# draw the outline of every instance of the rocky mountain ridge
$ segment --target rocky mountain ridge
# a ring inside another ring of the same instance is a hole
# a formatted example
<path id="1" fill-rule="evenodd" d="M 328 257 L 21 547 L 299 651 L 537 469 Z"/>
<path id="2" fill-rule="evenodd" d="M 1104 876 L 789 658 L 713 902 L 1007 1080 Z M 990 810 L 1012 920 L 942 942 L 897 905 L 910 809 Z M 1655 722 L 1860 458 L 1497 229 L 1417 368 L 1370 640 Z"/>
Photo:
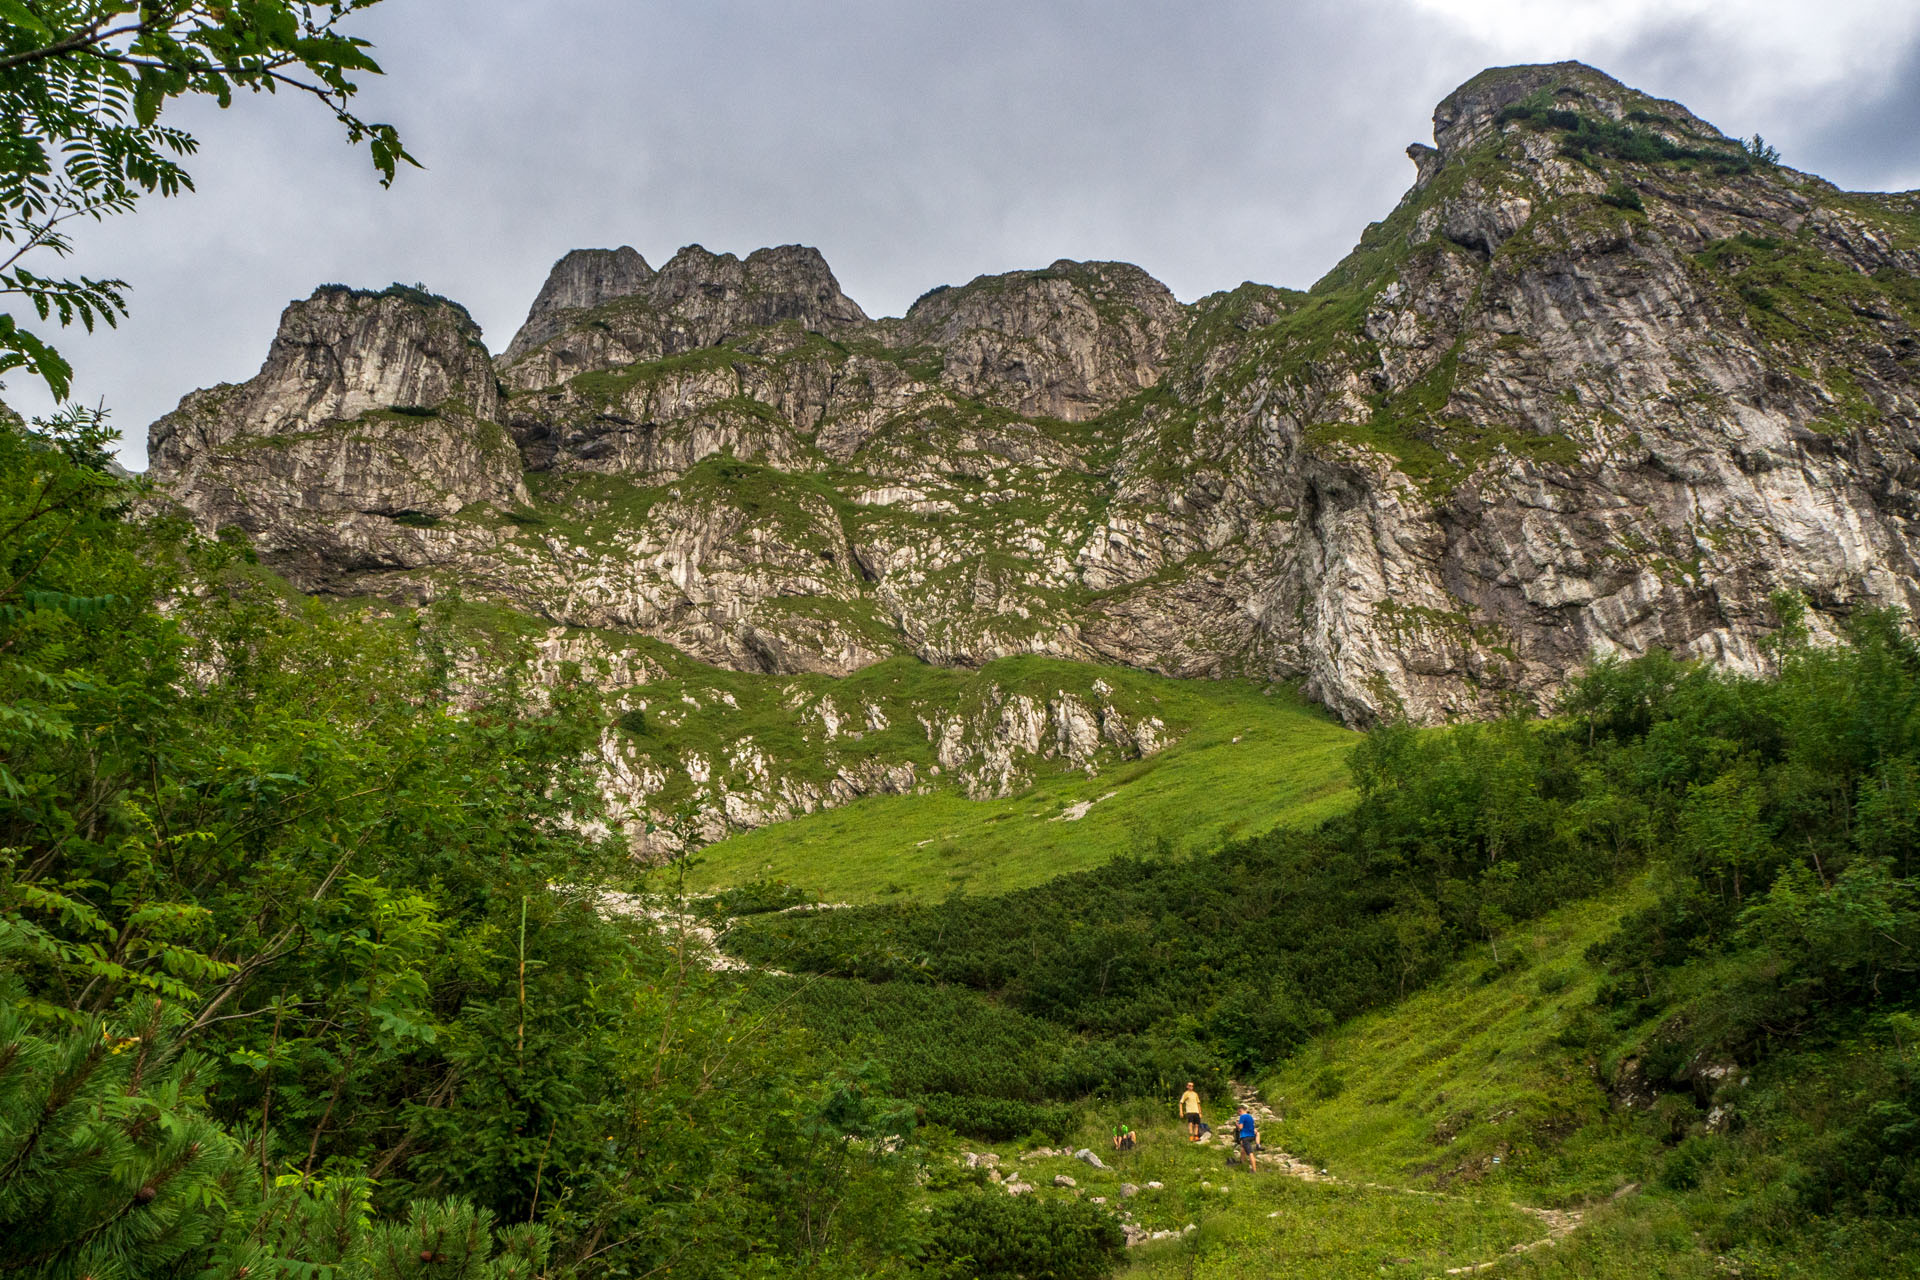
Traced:
<path id="1" fill-rule="evenodd" d="M 1803 595 L 1815 630 L 1833 630 L 1860 605 L 1917 605 L 1915 480 L 1920 479 L 1920 197 L 1842 193 L 1584 65 L 1569 63 L 1487 71 L 1440 103 L 1410 191 L 1330 274 L 1306 293 L 1251 284 L 1185 306 L 1138 267 L 1066 261 L 932 291 L 899 318 L 869 320 L 814 250 L 789 245 L 737 258 L 689 246 L 656 271 L 631 249 L 575 251 L 561 260 L 506 352 L 490 358 L 458 306 L 411 291 L 324 290 L 290 307 L 259 377 L 192 395 L 152 429 L 153 476 L 207 529 L 236 526 L 304 589 L 417 601 L 460 591 L 562 626 L 648 636 L 735 671 L 846 675 L 898 654 L 967 668 L 1016 653 L 1084 659 L 1174 675 L 1288 678 L 1353 723 L 1399 713 L 1439 721 L 1548 697 L 1587 659 L 1654 648 L 1757 669 L 1776 588 Z"/>

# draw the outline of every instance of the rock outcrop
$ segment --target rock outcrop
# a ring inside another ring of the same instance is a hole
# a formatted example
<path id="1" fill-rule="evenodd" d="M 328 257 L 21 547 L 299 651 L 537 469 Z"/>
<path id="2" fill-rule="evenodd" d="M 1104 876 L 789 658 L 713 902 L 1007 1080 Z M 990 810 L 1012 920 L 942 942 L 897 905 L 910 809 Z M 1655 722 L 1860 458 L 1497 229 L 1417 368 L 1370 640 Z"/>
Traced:
<path id="1" fill-rule="evenodd" d="M 205 528 L 234 526 L 253 534 L 262 552 L 313 584 L 367 570 L 418 568 L 445 559 L 453 547 L 433 526 L 476 503 L 496 511 L 526 500 L 522 460 L 500 424 L 502 398 L 479 328 L 459 305 L 401 285 L 378 294 L 328 286 L 287 308 L 265 364 L 252 381 L 194 392 L 149 431 L 152 472 Z"/>
<path id="2" fill-rule="evenodd" d="M 693 245 L 684 248 L 655 273 L 633 251 L 575 251 L 557 263 L 526 324 L 504 353 L 504 376 L 516 390 L 551 387 L 581 374 L 652 361 L 721 344 L 757 330 L 789 322 L 809 332 L 831 333 L 867 323 L 867 316 L 845 295 L 817 249 L 794 245 L 759 250 L 742 259 Z"/>
<path id="3" fill-rule="evenodd" d="M 566 329 L 570 314 L 592 309 L 608 302 L 642 293 L 656 274 L 641 255 L 628 245 L 615 250 L 583 249 L 571 251 L 554 265 L 509 353 L 509 359 L 518 351 L 529 350 Z"/>
<path id="4" fill-rule="evenodd" d="M 1163 718 L 1159 695 L 1166 687 L 1132 672 L 1070 667 L 1034 670 L 1009 663 L 976 672 L 916 670 L 916 679 L 901 680 L 898 663 L 847 681 L 801 677 L 745 681 L 665 652 L 639 638 L 520 620 L 489 631 L 444 637 L 456 701 L 470 707 L 497 690 L 503 671 L 512 672 L 536 700 L 560 684 L 583 678 L 610 692 L 616 712 L 591 761 L 612 818 L 620 823 L 637 855 L 659 859 L 747 830 L 880 795 L 918 795 L 944 790 L 979 799 L 1019 794 L 1044 775 L 1072 773 L 1094 778 L 1113 767 L 1154 755 L 1176 741 L 1185 724 Z M 1097 800 L 1030 820 L 1079 821 Z"/>
<path id="5" fill-rule="evenodd" d="M 1174 340 L 1185 332 L 1187 317 L 1169 289 L 1136 267 L 1117 263 L 1076 263 L 1063 260 L 1042 271 L 979 278 L 964 287 L 936 289 L 914 303 L 897 331 L 899 338 L 926 345 L 942 354 L 941 384 L 960 396 L 1027 416 L 1072 421 L 1090 420 L 1158 382 Z"/>
<path id="6" fill-rule="evenodd" d="M 1485 72 L 1440 103 L 1410 191 L 1328 276 L 1305 293 L 1252 284 L 1184 306 L 1137 267 L 1069 261 L 932 291 L 900 319 L 868 320 L 814 250 L 791 246 L 736 257 L 688 247 L 655 273 L 632 249 L 579 251 L 561 259 L 514 342 L 493 362 L 458 308 L 420 294 L 324 291 L 293 307 L 258 379 L 193 395 L 153 430 L 154 473 L 205 526 L 239 525 L 302 587 L 394 597 L 429 596 L 449 584 L 558 623 L 652 635 L 704 660 L 744 670 L 845 674 L 897 653 L 963 666 L 1022 652 L 1101 660 L 1187 676 L 1245 673 L 1292 678 L 1354 723 L 1401 712 L 1427 721 L 1489 713 L 1514 698 L 1546 699 L 1591 656 L 1668 649 L 1750 670 L 1764 665 L 1773 591 L 1798 592 L 1817 631 L 1868 605 L 1920 606 L 1920 196 L 1847 193 L 1753 152 L 1681 108 L 1567 62 Z M 1006 713 L 1008 735 L 1072 743 L 1092 732 L 1082 714 L 1037 705 Z M 994 766 L 979 754 L 966 766 L 993 788 Z"/>

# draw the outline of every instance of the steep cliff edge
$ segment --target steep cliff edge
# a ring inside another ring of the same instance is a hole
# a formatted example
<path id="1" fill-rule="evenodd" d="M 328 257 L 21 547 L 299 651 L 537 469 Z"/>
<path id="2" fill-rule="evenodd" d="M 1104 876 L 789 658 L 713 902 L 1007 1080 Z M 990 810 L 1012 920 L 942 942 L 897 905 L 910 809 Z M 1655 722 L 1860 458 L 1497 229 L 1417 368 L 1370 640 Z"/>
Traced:
<path id="1" fill-rule="evenodd" d="M 474 503 L 498 509 L 526 499 L 521 459 L 500 424 L 501 401 L 490 357 L 470 316 L 458 305 L 400 285 L 379 294 L 328 286 L 286 309 L 266 362 L 252 381 L 193 392 L 149 430 L 152 476 L 207 529 L 235 526 L 254 536 L 260 550 L 312 587 L 339 575 L 379 568 L 415 568 L 436 562 L 446 549 L 432 527 Z"/>
<path id="2" fill-rule="evenodd" d="M 1752 669 L 1773 589 L 1799 591 L 1829 625 L 1859 603 L 1916 604 L 1913 507 L 1920 381 L 1920 225 L 1910 198 L 1854 196 L 1755 156 L 1675 105 L 1644 97 L 1577 63 L 1486 73 L 1441 103 L 1423 181 L 1293 315 L 1259 336 L 1235 371 L 1188 385 L 1194 397 L 1216 390 L 1303 445 L 1294 607 L 1305 624 L 1300 662 L 1319 696 L 1354 717 L 1398 704 L 1423 717 L 1482 710 L 1506 690 L 1543 694 L 1590 655 L 1662 648 Z"/>
<path id="3" fill-rule="evenodd" d="M 1750 151 L 1683 109 L 1570 63 L 1484 72 L 1440 103 L 1410 191 L 1339 266 L 1306 293 L 1252 284 L 1184 306 L 1137 267 L 1069 261 L 932 291 L 900 319 L 868 320 L 814 250 L 793 246 L 736 257 L 688 247 L 656 272 L 633 250 L 580 250 L 560 260 L 515 341 L 493 362 L 451 305 L 413 295 L 324 292 L 291 309 L 260 378 L 196 394 L 153 430 L 155 474 L 207 528 L 238 524 L 303 587 L 408 599 L 461 589 L 561 624 L 644 634 L 738 671 L 846 674 L 896 654 L 968 666 L 1023 652 L 1099 660 L 1188 677 L 1246 673 L 1292 679 L 1354 723 L 1397 712 L 1428 720 L 1490 713 L 1514 697 L 1541 699 L 1591 655 L 1655 648 L 1758 667 L 1774 589 L 1799 591 L 1824 629 L 1863 604 L 1920 605 L 1913 484 L 1920 475 L 1920 198 L 1846 193 Z"/>

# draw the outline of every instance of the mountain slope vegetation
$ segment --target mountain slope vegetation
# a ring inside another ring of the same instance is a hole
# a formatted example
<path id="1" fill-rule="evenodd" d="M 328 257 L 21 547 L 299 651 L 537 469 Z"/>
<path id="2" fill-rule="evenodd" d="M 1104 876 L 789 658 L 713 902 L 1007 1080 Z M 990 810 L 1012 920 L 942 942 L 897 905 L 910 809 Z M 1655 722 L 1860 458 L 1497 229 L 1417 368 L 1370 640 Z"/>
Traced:
<path id="1" fill-rule="evenodd" d="M 1229 1075 L 1261 1076 L 1288 1119 L 1274 1131 L 1314 1160 L 1353 1177 L 1427 1190 L 1496 1187 L 1543 1208 L 1593 1210 L 1634 1183 L 1646 1197 L 1599 1213 L 1594 1257 L 1691 1275 L 1750 1265 L 1762 1276 L 1817 1244 L 1827 1275 L 1861 1275 L 1914 1245 L 1914 1022 L 1920 986 L 1920 898 L 1912 878 L 1912 779 L 1920 754 L 1920 651 L 1895 615 L 1862 613 L 1840 647 L 1809 643 L 1794 600 L 1780 598 L 1776 678 L 1742 678 L 1658 656 L 1601 666 L 1576 684 L 1559 717 L 1439 730 L 1376 729 L 1353 754 L 1357 802 L 1313 831 L 1283 831 L 1184 862 L 1123 862 L 1002 897 L 753 917 L 728 936 L 735 954 L 788 970 L 839 976 L 815 998 L 876 1007 L 857 984 L 875 984 L 886 1019 L 810 1018 L 812 1026 L 891 1065 L 907 1088 L 932 1086 L 922 1063 L 964 1060 L 987 1019 L 1029 1018 L 1035 1053 L 989 1055 L 999 1072 L 937 1087 L 979 1090 L 982 1106 L 930 1096 L 926 1113 L 988 1140 L 1006 1137 L 1004 1100 L 1070 1101 L 1073 1075 L 1055 1065 L 1118 1058 L 1085 1097 L 1096 1113 L 1145 1098 L 1153 1115 L 1188 1077 L 1221 1096 Z M 1512 1265 L 1582 1275 L 1583 1243 Z M 1245 1237 L 1228 1232 L 1214 1274 L 1243 1275 Z M 932 988 L 941 1000 L 892 994 Z M 955 1016 L 969 993 L 979 1012 Z"/>
<path id="2" fill-rule="evenodd" d="M 1346 757 L 1356 738 L 1288 688 L 1241 681 L 1181 683 L 1108 668 L 1097 677 L 1132 692 L 1135 706 L 1150 698 L 1155 716 L 1165 718 L 1174 741 L 1153 754 L 1099 771 L 1041 774 L 1033 784 L 1004 799 L 968 799 L 956 792 L 860 798 L 842 807 L 739 834 L 702 849 L 686 881 L 690 889 L 715 891 L 767 878 L 795 884 L 823 900 L 850 902 L 1004 893 L 1122 856 L 1191 855 L 1283 825 L 1311 825 L 1350 801 Z M 1069 664 L 1018 661 L 1056 673 Z M 983 675 L 1015 664 L 1005 661 L 985 667 Z"/>
<path id="3" fill-rule="evenodd" d="M 1283 827 L 1211 852 L 1115 861 L 1008 893 L 792 912 L 806 897 L 769 884 L 682 906 L 721 925 L 723 946 L 763 972 L 712 968 L 664 896 L 657 922 L 596 910 L 599 888 L 631 866 L 603 836 L 589 762 L 613 712 L 564 670 L 539 696 L 475 702 L 457 691 L 459 638 L 440 615 L 347 615 L 285 594 L 239 544 L 128 516 L 133 487 L 104 470 L 97 432 L 75 425 L 0 438 L 12 526 L 6 664 L 4 972 L 14 1048 L 0 1080 L 0 1123 L 10 1143 L 85 1122 L 46 1070 L 134 1053 L 173 1129 L 124 1120 L 128 1157 L 107 1168 L 55 1147 L 79 1205 L 159 1206 L 152 1223 L 188 1255 L 239 1267 L 258 1255 L 321 1263 L 304 1230 L 344 1202 L 385 1231 L 459 1230 L 475 1256 L 587 1275 L 640 1263 L 703 1273 L 881 1274 L 974 1267 L 964 1245 L 1006 1230 L 1080 1252 L 1042 1264 L 1097 1275 L 1120 1262 L 1092 1204 L 984 1208 L 1005 1191 L 954 1173 L 962 1143 L 1092 1141 L 1117 1117 L 1164 1125 L 1166 1100 L 1188 1078 L 1221 1099 L 1231 1078 L 1262 1080 L 1287 1117 L 1273 1132 L 1328 1167 L 1418 1190 L 1494 1189 L 1537 1208 L 1590 1213 L 1591 1227 L 1509 1266 L 1577 1268 L 1585 1248 L 1697 1275 L 1710 1257 L 1757 1269 L 1817 1245 L 1827 1275 L 1871 1274 L 1867 1258 L 1907 1257 L 1916 1206 L 1914 1056 L 1920 913 L 1912 875 L 1920 753 L 1920 650 L 1894 614 L 1861 611 L 1838 646 L 1807 636 L 1793 598 L 1778 598 L 1774 677 L 1748 678 L 1658 655 L 1596 666 L 1554 716 L 1434 729 L 1387 725 L 1357 740 L 1351 802 L 1313 827 Z M 1194 1235 L 1187 1257 L 1227 1276 L 1261 1256 L 1245 1222 Z M 47 1218 L 31 1194 L 6 1202 L 44 1234 L 38 1253 L 83 1264 L 94 1227 Z M 1383 1233 L 1449 1231 L 1446 1215 L 1406 1218 L 1397 1191 L 1341 1203 Z M 181 1124 L 211 1124 L 197 1171 L 152 1143 Z M 1483 1198 L 1464 1240 L 1500 1241 L 1517 1228 Z M 1260 1193 L 1280 1215 L 1317 1213 L 1298 1189 Z M 223 1188 L 219 1221 L 171 1181 Z M 1360 1257 L 1335 1251 L 1325 1274 L 1353 1274 Z M 537 1238 L 486 1229 L 535 1219 Z"/>
<path id="4" fill-rule="evenodd" d="M 1408 197 L 1309 293 L 1247 287 L 1188 306 L 1132 266 L 1062 262 L 930 293 L 900 320 L 869 320 L 810 249 L 569 254 L 498 362 L 464 310 L 420 290 L 324 288 L 292 308 L 258 378 L 193 394 L 154 431 L 155 482 L 116 472 L 97 413 L 0 429 L 0 1269 L 53 1276 L 834 1277 L 863 1280 L 1426 1274 L 1490 1265 L 1515 1274 L 1864 1277 L 1915 1272 L 1920 1248 L 1920 665 L 1911 516 L 1920 250 L 1911 198 L 1849 195 L 1577 63 L 1489 71 L 1442 102 Z M 1277 1109 L 1257 1176 L 1180 1133 L 1169 1107 L 1191 1080 L 1220 1124 L 1228 1100 Z M 1118 1123 L 1145 1145 L 1094 1167 Z"/>

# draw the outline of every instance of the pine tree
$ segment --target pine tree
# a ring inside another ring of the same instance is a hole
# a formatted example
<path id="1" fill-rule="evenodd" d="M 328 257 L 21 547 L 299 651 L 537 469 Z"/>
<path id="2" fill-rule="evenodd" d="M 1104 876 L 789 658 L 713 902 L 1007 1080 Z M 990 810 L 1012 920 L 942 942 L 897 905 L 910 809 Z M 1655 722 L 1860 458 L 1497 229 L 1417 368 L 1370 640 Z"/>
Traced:
<path id="1" fill-rule="evenodd" d="M 206 1251 L 215 1243 L 246 1158 L 241 1144 L 206 1118 L 197 1107 L 202 1062 L 189 1053 L 170 1057 L 156 1005 L 146 1023 L 124 1036 L 95 1019 L 56 1039 L 30 1033 L 14 1010 L 0 1006 L 0 1243 L 0 1271 L 58 1277 L 154 1274 Z"/>
<path id="2" fill-rule="evenodd" d="M 457 1200 L 413 1202 L 408 1224 L 384 1224 L 372 1230 L 365 1256 L 371 1280 L 530 1280 L 545 1268 L 550 1241 L 545 1227 L 532 1225 L 510 1228 L 502 1234 L 502 1254 L 490 1260 L 492 1214 Z"/>
<path id="3" fill-rule="evenodd" d="M 222 1130 L 202 1112 L 200 1058 L 181 1051 L 163 1027 L 157 1003 L 145 1023 L 126 1036 L 95 1019 L 49 1035 L 35 1030 L 10 1005 L 0 1002 L 0 1276 L 17 1274 L 61 1280 L 199 1275 L 206 1280 L 238 1280 L 322 1269 L 340 1280 L 531 1280 L 545 1271 L 551 1241 L 545 1226 L 525 1225 L 501 1230 L 497 1257 L 491 1214 L 460 1200 L 417 1201 L 404 1224 L 374 1221 L 369 1179 L 352 1175 L 310 1179 L 290 1173 L 261 1188 L 260 1148 Z"/>

